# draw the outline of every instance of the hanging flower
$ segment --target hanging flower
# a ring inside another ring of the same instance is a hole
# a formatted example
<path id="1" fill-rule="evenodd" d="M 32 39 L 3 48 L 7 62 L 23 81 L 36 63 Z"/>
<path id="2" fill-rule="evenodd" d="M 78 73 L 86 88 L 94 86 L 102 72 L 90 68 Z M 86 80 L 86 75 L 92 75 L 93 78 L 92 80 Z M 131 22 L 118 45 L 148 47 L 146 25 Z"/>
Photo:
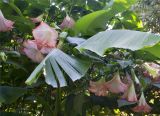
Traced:
<path id="1" fill-rule="evenodd" d="M 41 24 L 37 27 L 34 29 L 32 33 L 33 33 L 34 38 L 38 44 L 38 47 L 43 47 L 41 46 L 46 47 L 49 48 L 47 47 L 52 47 L 52 48 L 56 47 L 58 35 L 58 32 L 54 29 L 50 27 L 50 26 L 43 22 L 41 22 Z"/>
<path id="2" fill-rule="evenodd" d="M 119 72 L 116 72 L 112 80 L 108 81 L 106 84 L 106 86 L 110 92 L 115 93 L 119 93 L 123 92 L 127 89 L 127 85 L 122 82 L 120 78 Z"/>
<path id="3" fill-rule="evenodd" d="M 131 109 L 135 112 L 146 112 L 144 113 L 150 112 L 152 108 L 147 104 L 144 96 L 143 91 L 142 93 L 137 106 Z"/>
<path id="4" fill-rule="evenodd" d="M 103 82 L 100 82 L 102 83 L 90 81 L 89 85 L 91 86 L 87 89 L 92 93 L 93 93 L 98 96 L 106 96 L 108 93 L 108 91 L 105 84 L 107 83 Z"/>
<path id="5" fill-rule="evenodd" d="M 72 18 L 67 15 L 64 19 L 60 26 L 61 29 L 68 28 L 72 28 L 74 26 L 75 22 L 73 19 L 74 18 Z"/>
<path id="6" fill-rule="evenodd" d="M 126 90 L 122 97 L 124 99 L 128 100 L 130 102 L 136 102 L 137 100 L 137 98 L 135 90 L 134 84 L 135 83 L 131 82 L 129 87 L 127 91 Z"/>
<path id="7" fill-rule="evenodd" d="M 47 25 L 46 23 L 42 22 L 41 23 L 38 27 L 33 30 L 33 35 L 35 40 L 28 40 L 23 43 L 24 49 L 25 50 L 23 50 L 26 55 L 35 62 L 41 62 L 43 60 L 44 56 L 44 54 L 48 54 L 51 50 L 55 48 L 56 46 L 58 35 L 57 31 Z"/>
<path id="8" fill-rule="evenodd" d="M 11 21 L 6 19 L 5 18 L 3 15 L 2 11 L 0 9 L 0 32 L 4 32 L 12 30 L 14 22 Z"/>
<path id="9" fill-rule="evenodd" d="M 33 61 L 38 63 L 42 61 L 44 58 L 43 54 L 38 50 L 37 45 L 35 41 L 36 40 L 28 40 L 23 43 L 24 49 L 23 50 L 26 55 Z"/>

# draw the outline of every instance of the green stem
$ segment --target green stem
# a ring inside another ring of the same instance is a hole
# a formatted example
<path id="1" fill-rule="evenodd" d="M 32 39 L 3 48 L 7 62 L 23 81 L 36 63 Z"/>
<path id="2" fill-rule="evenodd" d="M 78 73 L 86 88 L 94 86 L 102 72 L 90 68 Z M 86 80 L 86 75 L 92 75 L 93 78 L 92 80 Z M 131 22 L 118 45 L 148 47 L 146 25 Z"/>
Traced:
<path id="1" fill-rule="evenodd" d="M 13 3 L 9 3 L 9 5 L 16 13 L 22 17 L 23 17 L 23 15 L 19 8 Z"/>

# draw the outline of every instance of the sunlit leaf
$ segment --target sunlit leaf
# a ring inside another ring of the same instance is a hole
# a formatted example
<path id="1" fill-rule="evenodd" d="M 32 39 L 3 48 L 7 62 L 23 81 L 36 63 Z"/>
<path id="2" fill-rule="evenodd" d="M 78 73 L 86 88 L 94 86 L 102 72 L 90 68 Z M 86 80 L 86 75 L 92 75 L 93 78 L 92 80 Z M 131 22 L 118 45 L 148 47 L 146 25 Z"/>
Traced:
<path id="1" fill-rule="evenodd" d="M 44 73 L 45 79 L 47 84 L 52 85 L 54 87 L 58 87 L 58 83 L 60 87 L 67 86 L 66 77 L 64 77 L 63 71 L 70 77 L 72 81 L 75 81 L 79 79 L 84 76 L 90 65 L 90 61 L 76 58 L 77 57 L 70 56 L 66 54 L 60 50 L 58 49 L 54 49 L 36 68 L 32 73 L 28 79 L 27 79 L 26 83 L 30 85 L 30 84 L 35 83 L 38 77 L 38 76 L 42 69 L 44 69 Z"/>
<path id="2" fill-rule="evenodd" d="M 154 55 L 155 55 L 160 58 L 160 52 L 156 52 L 155 49 L 156 48 L 158 47 L 159 49 L 159 44 L 157 45 L 156 44 L 159 42 L 160 42 L 160 36 L 158 35 L 153 34 L 148 32 L 143 32 L 127 30 L 108 30 L 99 33 L 95 35 L 90 38 L 85 42 L 76 47 L 78 49 L 81 51 L 86 50 L 84 49 L 89 50 L 96 53 L 101 56 L 103 56 L 104 55 L 106 50 L 110 48 L 120 48 L 129 49 L 133 51 L 140 50 L 147 51 Z M 153 47 L 148 48 L 144 48 L 148 46 L 154 46 Z"/>

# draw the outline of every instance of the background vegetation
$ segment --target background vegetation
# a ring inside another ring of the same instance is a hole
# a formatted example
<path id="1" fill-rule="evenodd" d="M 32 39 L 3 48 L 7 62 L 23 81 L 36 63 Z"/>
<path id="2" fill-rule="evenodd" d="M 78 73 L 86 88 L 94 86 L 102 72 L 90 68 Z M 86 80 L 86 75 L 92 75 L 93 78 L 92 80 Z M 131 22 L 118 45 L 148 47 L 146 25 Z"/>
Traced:
<path id="1" fill-rule="evenodd" d="M 144 32 L 150 31 L 156 34 L 160 32 L 159 23 L 159 0 L 143 0 L 139 1 L 133 0 L 0 0 L 0 7 L 6 19 L 14 21 L 14 27 L 12 31 L 4 32 L 0 32 L 0 115 L 4 115 L 8 116 L 13 115 L 50 116 L 88 116 L 93 115 L 97 116 L 116 115 L 147 115 L 160 114 L 160 90 L 159 92 L 160 84 L 156 82 L 149 76 L 145 77 L 143 64 L 146 62 L 153 62 L 159 65 L 160 52 L 159 54 L 160 46 L 159 42 L 160 38 L 158 35 L 143 33 Z M 119 71 L 121 76 L 125 77 L 127 71 L 134 78 L 136 74 L 140 84 L 136 84 L 136 79 L 133 79 L 138 97 L 139 98 L 142 91 L 144 92 L 147 103 L 152 107 L 152 111 L 149 113 L 136 113 L 131 110 L 137 104 L 124 101 L 120 101 L 121 93 L 117 94 L 110 93 L 106 96 L 98 96 L 88 90 L 90 81 L 97 81 L 102 82 L 111 80 L 115 72 Z M 35 63 L 22 52 L 23 41 L 33 39 L 32 30 L 40 24 L 38 23 L 34 24 L 30 18 L 35 18 L 41 15 L 42 16 L 42 20 L 52 27 L 56 29 L 59 35 L 58 42 L 58 50 L 51 53 L 52 58 L 48 56 L 45 60 L 40 63 Z M 55 75 L 57 84 L 55 84 L 50 81 L 46 82 L 45 78 L 49 79 L 49 77 L 44 77 L 42 69 L 55 66 L 56 63 L 61 71 L 51 70 L 53 71 L 46 73 Z M 62 29 L 58 27 L 66 16 L 67 15 L 71 17 L 76 21 L 74 27 Z M 101 34 L 111 34 L 112 36 L 106 40 L 111 42 L 111 44 L 103 43 L 104 38 L 96 36 L 92 37 L 93 41 L 87 41 L 92 36 L 102 31 L 112 29 L 120 29 L 121 31 L 108 31 Z M 48 64 L 49 60 L 57 61 L 54 65 Z M 63 73 L 64 78 L 60 78 L 56 73 Z M 67 85 L 62 87 L 61 83 L 65 80 Z M 123 40 L 123 35 L 127 36 L 129 40 Z M 125 41 L 131 43 L 129 47 L 125 44 Z M 68 71 L 71 65 L 74 68 Z M 134 31 L 123 31 L 124 30 L 136 30 Z M 118 43 L 114 42 L 115 37 Z M 96 46 L 94 46 L 94 41 L 96 41 Z M 58 62 L 56 58 L 62 60 Z M 139 46 L 137 44 L 139 43 L 143 43 Z M 146 42 L 142 40 L 146 38 Z M 69 62 L 69 65 L 65 62 Z M 83 45 L 82 41 L 85 42 Z M 77 80 L 76 76 L 79 77 Z"/>

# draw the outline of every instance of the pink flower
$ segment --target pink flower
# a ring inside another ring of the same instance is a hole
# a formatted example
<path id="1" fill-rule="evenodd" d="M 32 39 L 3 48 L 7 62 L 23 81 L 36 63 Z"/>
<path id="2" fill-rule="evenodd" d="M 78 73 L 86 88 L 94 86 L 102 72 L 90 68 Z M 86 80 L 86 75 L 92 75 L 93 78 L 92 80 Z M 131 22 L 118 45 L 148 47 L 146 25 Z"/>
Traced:
<path id="1" fill-rule="evenodd" d="M 33 33 L 34 38 L 36 41 L 38 45 L 38 47 L 43 47 L 41 46 L 45 47 L 43 49 L 49 48 L 53 48 L 56 47 L 58 35 L 58 32 L 54 29 L 50 27 L 50 26 L 43 22 L 41 22 L 41 24 L 37 27 L 34 29 L 32 33 Z"/>
<path id="2" fill-rule="evenodd" d="M 72 18 L 67 15 L 64 19 L 60 26 L 61 29 L 68 28 L 72 28 L 74 26 L 75 22 L 73 19 L 74 18 Z"/>
<path id="3" fill-rule="evenodd" d="M 42 61 L 44 58 L 43 54 L 38 50 L 37 45 L 35 41 L 36 40 L 28 40 L 24 42 L 23 45 L 25 48 L 23 50 L 26 55 L 33 61 L 38 63 Z"/>
<path id="4" fill-rule="evenodd" d="M 134 84 L 135 83 L 131 82 L 129 87 L 127 91 L 126 90 L 122 97 L 124 99 L 128 100 L 130 102 L 136 102 L 137 100 L 137 98 L 135 90 Z"/>
<path id="5" fill-rule="evenodd" d="M 123 92 L 127 89 L 127 85 L 122 82 L 120 78 L 119 72 L 116 72 L 112 80 L 108 81 L 106 84 L 106 86 L 110 92 L 115 93 L 119 93 Z"/>
<path id="6" fill-rule="evenodd" d="M 24 48 L 23 52 L 24 50 L 25 53 L 32 61 L 37 62 L 41 62 L 43 60 L 44 56 L 44 54 L 48 54 L 50 51 L 56 47 L 58 35 L 57 31 L 47 25 L 46 23 L 42 22 L 41 23 L 38 27 L 33 30 L 33 35 L 35 39 L 36 40 L 28 40 L 23 43 Z"/>
<path id="7" fill-rule="evenodd" d="M 103 82 L 101 83 L 90 81 L 89 85 L 91 86 L 87 89 L 92 93 L 93 93 L 98 96 L 106 96 L 108 93 L 108 91 L 105 85 L 107 83 Z"/>
<path id="8" fill-rule="evenodd" d="M 35 18 L 29 18 L 31 19 L 33 23 L 38 23 L 42 22 L 43 18 L 43 14 Z"/>
<path id="9" fill-rule="evenodd" d="M 139 100 L 139 102 L 137 106 L 131 109 L 135 112 L 146 112 L 144 113 L 150 112 L 152 108 L 147 104 L 144 96 L 143 91 Z"/>
<path id="10" fill-rule="evenodd" d="M 6 19 L 5 18 L 3 15 L 1 9 L 0 11 L 0 32 L 4 32 L 12 30 L 14 22 L 11 21 Z"/>

